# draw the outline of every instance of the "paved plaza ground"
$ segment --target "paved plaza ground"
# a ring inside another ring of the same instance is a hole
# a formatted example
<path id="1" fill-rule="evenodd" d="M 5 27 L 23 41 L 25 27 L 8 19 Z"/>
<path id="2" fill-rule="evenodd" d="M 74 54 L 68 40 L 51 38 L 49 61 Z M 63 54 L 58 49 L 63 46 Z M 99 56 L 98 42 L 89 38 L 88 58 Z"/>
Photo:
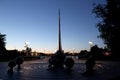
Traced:
<path id="1" fill-rule="evenodd" d="M 0 80 L 120 80 L 120 62 L 104 61 L 97 61 L 96 64 L 95 68 L 93 69 L 95 69 L 95 73 L 93 75 L 87 76 L 81 74 L 85 71 L 85 66 L 84 62 L 86 61 L 82 60 L 75 60 L 75 64 L 73 68 L 72 69 L 71 73 L 66 72 L 63 70 L 55 71 L 51 71 L 47 70 L 48 66 L 48 61 L 47 63 L 48 59 L 46 58 L 42 60 L 26 61 L 22 64 L 22 68 L 21 70 L 17 70 L 16 66 L 14 69 L 14 74 L 8 74 L 7 71 L 9 69 L 8 64 L 8 62 L 0 62 Z M 116 78 L 118 79 L 115 79 Z"/>

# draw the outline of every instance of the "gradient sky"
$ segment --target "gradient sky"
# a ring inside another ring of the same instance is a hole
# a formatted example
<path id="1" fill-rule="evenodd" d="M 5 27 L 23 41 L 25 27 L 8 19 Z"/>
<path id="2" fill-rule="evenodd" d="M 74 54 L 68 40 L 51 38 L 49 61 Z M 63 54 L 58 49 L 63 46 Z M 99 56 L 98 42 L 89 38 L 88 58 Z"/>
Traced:
<path id="1" fill-rule="evenodd" d="M 95 26 L 98 21 L 95 16 L 92 12 L 93 6 L 92 4 L 95 3 L 105 3 L 105 0 L 0 0 L 0 32 L 7 35 L 6 38 L 6 48 L 9 49 L 24 49 L 24 45 L 27 40 L 29 42 L 29 46 L 34 50 L 43 51 L 49 52 L 48 51 L 53 52 L 57 49 L 58 45 L 58 8 L 60 8 L 61 12 L 61 27 L 62 35 L 61 33 L 62 39 L 62 46 L 63 50 L 68 51 L 74 51 L 72 50 L 79 51 L 85 49 L 89 50 L 89 46 L 88 42 L 91 41 L 94 43 L 92 44 L 96 44 L 100 47 L 104 47 L 103 42 L 101 39 L 97 38 L 97 35 L 99 35 L 99 32 Z"/>

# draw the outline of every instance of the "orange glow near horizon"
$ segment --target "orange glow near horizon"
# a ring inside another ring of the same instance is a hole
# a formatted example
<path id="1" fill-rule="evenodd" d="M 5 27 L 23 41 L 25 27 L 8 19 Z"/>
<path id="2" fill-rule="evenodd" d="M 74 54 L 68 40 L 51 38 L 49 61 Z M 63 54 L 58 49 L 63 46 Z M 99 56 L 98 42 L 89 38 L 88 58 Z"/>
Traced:
<path id="1" fill-rule="evenodd" d="M 39 52 L 47 54 L 54 53 L 58 50 L 54 50 L 44 49 L 32 49 L 32 52 Z M 16 50 L 20 51 L 25 50 L 25 48 L 21 48 L 11 47 L 6 47 L 7 50 Z M 75 50 L 72 49 L 70 50 L 64 50 L 64 52 L 77 53 L 81 52 L 80 51 L 80 50 L 73 49 Z"/>

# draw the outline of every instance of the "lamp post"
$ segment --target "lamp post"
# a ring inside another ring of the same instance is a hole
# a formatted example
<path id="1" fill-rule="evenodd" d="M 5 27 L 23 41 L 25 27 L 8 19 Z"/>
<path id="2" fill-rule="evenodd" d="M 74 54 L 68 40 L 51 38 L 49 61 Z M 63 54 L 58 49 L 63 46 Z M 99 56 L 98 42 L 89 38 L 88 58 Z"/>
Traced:
<path id="1" fill-rule="evenodd" d="M 88 44 L 89 42 L 90 48 L 93 46 L 93 42 L 89 41 Z"/>

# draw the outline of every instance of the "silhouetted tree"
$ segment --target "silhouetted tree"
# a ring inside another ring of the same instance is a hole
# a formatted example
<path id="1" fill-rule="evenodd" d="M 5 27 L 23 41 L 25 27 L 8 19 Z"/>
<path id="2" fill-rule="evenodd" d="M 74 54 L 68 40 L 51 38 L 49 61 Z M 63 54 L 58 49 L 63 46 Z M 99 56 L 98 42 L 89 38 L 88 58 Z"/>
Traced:
<path id="1" fill-rule="evenodd" d="M 118 54 L 120 49 L 119 45 L 120 47 L 120 0 L 106 0 L 106 4 L 97 4 L 97 5 L 95 4 L 94 6 L 93 13 L 97 14 L 96 15 L 96 17 L 100 18 L 101 21 L 97 24 L 97 27 L 100 33 L 100 35 L 98 37 L 102 38 L 104 42 L 111 51 L 111 52 L 115 54 L 112 55 L 116 56 L 120 55 L 120 54 Z"/>
<path id="2" fill-rule="evenodd" d="M 5 46 L 6 42 L 4 41 L 6 41 L 6 37 L 5 36 L 7 35 L 3 34 L 0 33 L 0 53 L 6 50 Z"/>
<path id="3" fill-rule="evenodd" d="M 83 58 L 85 58 L 89 55 L 87 50 L 81 50 L 79 54 L 78 55 L 78 59 Z"/>

